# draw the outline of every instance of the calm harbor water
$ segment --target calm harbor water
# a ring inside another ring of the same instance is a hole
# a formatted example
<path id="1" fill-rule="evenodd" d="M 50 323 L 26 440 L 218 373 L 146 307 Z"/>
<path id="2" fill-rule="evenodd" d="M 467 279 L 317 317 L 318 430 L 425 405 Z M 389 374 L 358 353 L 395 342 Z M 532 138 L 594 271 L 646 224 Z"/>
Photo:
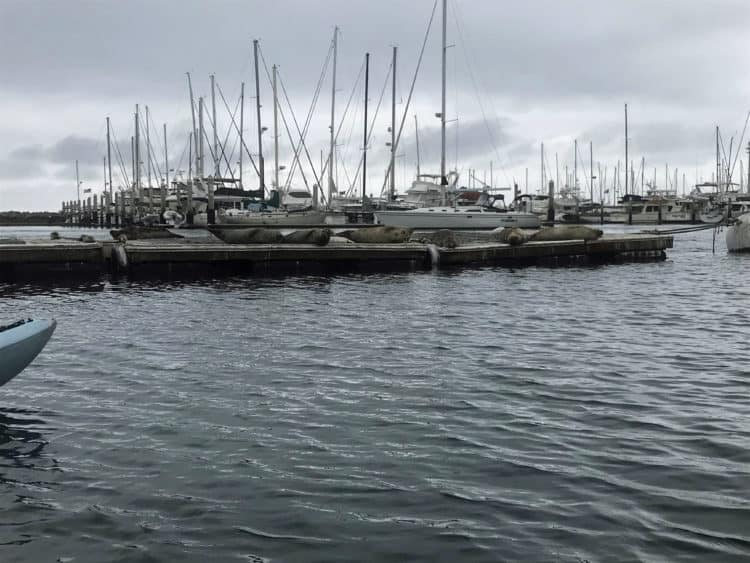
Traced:
<path id="1" fill-rule="evenodd" d="M 571 268 L 488 268 L 438 272 L 320 277 L 230 278 L 157 284 L 104 278 L 84 283 L 0 284 L 0 322 L 28 316 L 57 318 L 59 325 L 49 345 L 33 365 L 0 390 L 0 561 L 390 561 L 747 561 L 750 557 L 750 388 L 748 326 L 750 256 L 727 255 L 722 234 L 712 255 L 712 231 L 678 236 L 666 262 Z M 1 237 L 30 231 L 0 228 Z"/>

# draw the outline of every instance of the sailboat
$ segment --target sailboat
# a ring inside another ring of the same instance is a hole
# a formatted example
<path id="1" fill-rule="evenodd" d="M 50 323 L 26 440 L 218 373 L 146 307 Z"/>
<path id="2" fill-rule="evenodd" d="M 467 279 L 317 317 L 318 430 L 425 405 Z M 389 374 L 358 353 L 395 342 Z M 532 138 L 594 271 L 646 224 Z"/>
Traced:
<path id="1" fill-rule="evenodd" d="M 451 206 L 447 205 L 449 196 L 457 183 L 457 174 L 452 172 L 453 182 L 449 183 L 446 167 L 446 67 L 447 39 L 447 0 L 443 0 L 442 9 L 442 104 L 440 116 L 441 120 L 441 168 L 439 177 L 430 179 L 427 175 L 420 175 L 412 189 L 419 187 L 422 192 L 440 193 L 440 206 L 421 207 L 417 209 L 409 210 L 375 211 L 375 223 L 421 229 L 492 229 L 500 227 L 538 228 L 541 223 L 540 219 L 535 213 L 511 212 L 504 208 L 472 206 L 468 207 Z"/>

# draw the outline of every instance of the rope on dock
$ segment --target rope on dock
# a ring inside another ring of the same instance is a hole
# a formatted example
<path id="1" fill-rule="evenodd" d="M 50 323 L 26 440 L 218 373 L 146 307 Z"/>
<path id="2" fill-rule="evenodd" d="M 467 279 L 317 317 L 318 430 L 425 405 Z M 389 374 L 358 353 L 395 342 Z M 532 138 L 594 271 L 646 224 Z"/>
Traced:
<path id="1" fill-rule="evenodd" d="M 645 234 L 666 235 L 670 235 L 688 233 L 704 230 L 715 229 L 725 225 L 724 221 L 714 224 L 709 224 L 693 225 L 686 227 L 682 227 L 678 228 L 661 230 L 657 229 L 647 230 L 642 230 L 641 233 Z"/>

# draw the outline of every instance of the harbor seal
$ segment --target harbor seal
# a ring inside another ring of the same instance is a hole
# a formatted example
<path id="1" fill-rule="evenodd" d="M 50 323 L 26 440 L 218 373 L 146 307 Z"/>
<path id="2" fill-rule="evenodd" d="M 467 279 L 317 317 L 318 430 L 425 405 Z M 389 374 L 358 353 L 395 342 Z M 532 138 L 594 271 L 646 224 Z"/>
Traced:
<path id="1" fill-rule="evenodd" d="M 314 244 L 320 246 L 324 246 L 328 244 L 332 233 L 330 229 L 326 228 L 314 228 L 312 229 L 305 229 L 295 231 L 283 237 L 283 242 L 291 244 Z"/>
<path id="2" fill-rule="evenodd" d="M 284 242 L 284 237 L 279 230 L 258 227 L 254 228 L 232 229 L 219 229 L 214 232 L 223 242 L 230 244 L 279 244 Z"/>
<path id="3" fill-rule="evenodd" d="M 413 229 L 403 227 L 391 226 L 377 226 L 339 232 L 338 235 L 349 239 L 356 243 L 387 244 L 403 243 L 408 241 Z"/>
<path id="4" fill-rule="evenodd" d="M 348 245 L 355 244 L 350 239 L 343 237 L 334 235 L 330 237 L 328 245 Z"/>
<path id="5" fill-rule="evenodd" d="M 604 234 L 602 230 L 580 225 L 573 225 L 569 226 L 560 226 L 543 228 L 530 238 L 535 241 L 555 241 L 578 240 L 591 241 L 599 239 Z"/>
<path id="6" fill-rule="evenodd" d="M 500 229 L 496 229 L 491 232 L 490 237 L 490 241 L 505 243 L 514 246 L 520 245 L 530 240 L 531 236 L 519 228 L 515 227 L 507 227 Z"/>
<path id="7" fill-rule="evenodd" d="M 438 247 L 453 249 L 458 246 L 455 233 L 453 231 L 446 229 L 442 229 L 434 232 L 420 234 L 411 238 L 416 242 L 427 244 L 432 244 Z"/>
<path id="8" fill-rule="evenodd" d="M 179 238 L 179 236 L 169 232 L 166 228 L 160 227 L 147 227 L 134 225 L 130 225 L 121 229 L 114 229 L 110 230 L 110 234 L 114 240 L 117 240 L 120 235 L 126 235 L 129 240 L 150 239 Z"/>

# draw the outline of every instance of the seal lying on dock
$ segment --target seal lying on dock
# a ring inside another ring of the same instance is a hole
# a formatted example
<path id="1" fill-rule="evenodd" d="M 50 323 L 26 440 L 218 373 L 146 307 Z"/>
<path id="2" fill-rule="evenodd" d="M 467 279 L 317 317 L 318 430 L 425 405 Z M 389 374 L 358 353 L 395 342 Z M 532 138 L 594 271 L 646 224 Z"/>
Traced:
<path id="1" fill-rule="evenodd" d="M 494 229 L 490 235 L 490 241 L 505 243 L 514 246 L 520 245 L 530 240 L 531 236 L 519 228 L 515 227 L 507 227 L 503 228 Z"/>
<path id="2" fill-rule="evenodd" d="M 442 229 L 437 231 L 429 233 L 420 234 L 411 238 L 414 242 L 418 242 L 424 244 L 433 244 L 439 247 L 452 249 L 457 247 L 458 245 L 455 234 L 453 231 L 446 229 Z"/>
<path id="3" fill-rule="evenodd" d="M 531 240 L 538 241 L 554 241 L 577 240 L 591 241 L 599 239 L 604 234 L 602 230 L 579 225 L 573 225 L 569 226 L 565 226 L 547 227 L 540 230 L 530 238 Z"/>
<path id="4" fill-rule="evenodd" d="M 403 243 L 408 241 L 413 229 L 403 227 L 391 226 L 378 226 L 376 227 L 369 227 L 353 230 L 349 230 L 338 233 L 338 236 L 344 237 L 356 243 L 387 244 Z"/>
<path id="5" fill-rule="evenodd" d="M 314 228 L 312 229 L 305 229 L 295 231 L 283 237 L 283 242 L 291 244 L 314 244 L 320 246 L 324 246 L 328 244 L 332 233 L 330 229 L 326 228 Z"/>
<path id="6" fill-rule="evenodd" d="M 230 244 L 280 244 L 284 242 L 284 237 L 279 230 L 257 227 L 252 228 L 234 229 L 217 229 L 214 233 L 224 242 Z"/>
<path id="7" fill-rule="evenodd" d="M 128 240 L 151 239 L 176 238 L 180 238 L 179 236 L 169 232 L 166 228 L 160 227 L 149 227 L 133 225 L 129 225 L 121 229 L 114 229 L 110 230 L 110 234 L 114 240 L 118 240 L 121 235 L 125 235 Z"/>

